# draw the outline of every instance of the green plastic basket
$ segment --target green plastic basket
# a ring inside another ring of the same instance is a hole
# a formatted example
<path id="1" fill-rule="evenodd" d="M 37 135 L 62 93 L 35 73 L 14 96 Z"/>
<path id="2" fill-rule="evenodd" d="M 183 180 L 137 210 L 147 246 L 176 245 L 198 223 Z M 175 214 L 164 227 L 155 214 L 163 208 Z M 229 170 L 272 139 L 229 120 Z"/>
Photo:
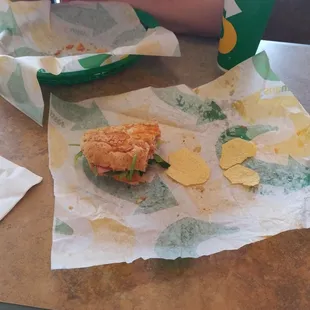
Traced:
<path id="1" fill-rule="evenodd" d="M 72 72 L 65 72 L 58 75 L 54 75 L 46 72 L 42 69 L 37 72 L 37 76 L 38 80 L 41 84 L 56 85 L 71 85 L 83 83 L 88 82 L 106 77 L 117 73 L 123 70 L 138 61 L 143 56 L 137 55 L 130 55 L 123 59 L 113 63 L 100 67 L 78 71 Z M 145 29 L 154 28 L 159 25 L 155 18 L 149 14 L 139 9 L 134 9 L 137 15 Z"/>

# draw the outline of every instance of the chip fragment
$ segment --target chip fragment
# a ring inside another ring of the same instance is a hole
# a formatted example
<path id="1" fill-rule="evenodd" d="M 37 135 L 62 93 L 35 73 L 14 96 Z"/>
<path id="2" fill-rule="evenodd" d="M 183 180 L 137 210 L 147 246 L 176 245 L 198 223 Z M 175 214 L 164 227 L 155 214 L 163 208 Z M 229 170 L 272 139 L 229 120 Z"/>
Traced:
<path id="1" fill-rule="evenodd" d="M 183 148 L 169 155 L 169 163 L 171 166 L 166 170 L 166 174 L 171 178 L 184 186 L 197 185 L 205 183 L 209 179 L 210 175 L 210 169 L 202 157 L 186 148 Z"/>
<path id="2" fill-rule="evenodd" d="M 235 138 L 222 145 L 222 154 L 220 160 L 220 167 L 223 169 L 227 169 L 236 165 L 236 164 L 240 164 L 248 158 L 252 157 L 256 155 L 256 145 L 252 142 L 244 140 L 240 138 Z"/>
<path id="3" fill-rule="evenodd" d="M 260 181 L 260 177 L 258 173 L 257 172 L 253 170 L 238 164 L 232 167 L 225 171 L 224 172 L 224 176 L 233 184 L 238 184 L 250 187 L 253 187 L 258 185 Z"/>

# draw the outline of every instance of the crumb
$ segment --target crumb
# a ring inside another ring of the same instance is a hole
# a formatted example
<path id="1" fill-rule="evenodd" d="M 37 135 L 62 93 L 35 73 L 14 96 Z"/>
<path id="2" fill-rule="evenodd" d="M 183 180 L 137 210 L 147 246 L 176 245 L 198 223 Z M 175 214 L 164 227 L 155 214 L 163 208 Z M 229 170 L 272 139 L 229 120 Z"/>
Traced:
<path id="1" fill-rule="evenodd" d="M 193 151 L 193 152 L 198 153 L 202 152 L 201 151 L 201 146 L 196 146 Z"/>
<path id="2" fill-rule="evenodd" d="M 71 206 L 68 207 L 69 210 L 73 210 L 73 207 Z"/>
<path id="3" fill-rule="evenodd" d="M 59 56 L 61 54 L 62 50 L 57 50 L 56 53 L 54 53 L 55 56 Z"/>
<path id="4" fill-rule="evenodd" d="M 75 46 L 73 44 L 70 44 L 66 46 L 67 51 L 68 50 L 70 50 Z"/>
<path id="5" fill-rule="evenodd" d="M 81 52 L 85 51 L 85 48 L 83 44 L 81 43 L 80 43 L 76 46 L 76 50 Z"/>
<path id="6" fill-rule="evenodd" d="M 274 148 L 274 151 L 277 155 L 279 153 L 279 149 L 278 148 Z"/>
<path id="7" fill-rule="evenodd" d="M 202 193 L 206 190 L 205 189 L 203 186 L 197 186 L 194 188 Z M 202 198 L 202 197 L 201 196 L 201 198 Z"/>

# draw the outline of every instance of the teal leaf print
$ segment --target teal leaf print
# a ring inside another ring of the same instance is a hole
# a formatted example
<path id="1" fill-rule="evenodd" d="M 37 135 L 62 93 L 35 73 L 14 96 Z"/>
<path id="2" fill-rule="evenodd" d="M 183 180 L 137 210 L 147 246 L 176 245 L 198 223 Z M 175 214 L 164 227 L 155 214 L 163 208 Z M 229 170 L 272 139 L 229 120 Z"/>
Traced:
<path id="1" fill-rule="evenodd" d="M 289 156 L 288 165 L 282 165 L 273 163 L 269 163 L 253 158 L 248 159 L 242 164 L 245 166 L 257 172 L 260 176 L 260 184 L 269 185 L 277 187 L 282 187 L 286 193 L 299 190 L 306 187 L 310 186 L 310 168 L 301 164 Z M 279 129 L 276 127 L 265 125 L 255 125 L 253 126 L 236 126 L 228 129 L 220 135 L 216 145 L 216 149 L 217 157 L 220 158 L 222 150 L 222 145 L 232 139 L 239 138 L 249 141 L 261 134 Z M 269 194 L 273 194 L 269 191 L 262 191 L 262 193 Z"/>
<path id="2" fill-rule="evenodd" d="M 105 32 L 113 27 L 117 24 L 115 20 L 111 17 L 109 13 L 101 4 L 97 3 L 96 9 L 90 8 L 85 8 L 76 6 L 66 5 L 56 5 L 52 7 L 52 13 L 58 17 L 72 24 L 85 27 L 93 30 L 93 36 L 96 36 Z"/>
<path id="3" fill-rule="evenodd" d="M 249 141 L 260 135 L 271 131 L 275 131 L 279 129 L 278 128 L 273 126 L 265 125 L 255 125 L 253 126 L 237 126 L 231 127 L 222 133 L 219 138 L 216 144 L 216 153 L 218 158 L 222 157 L 221 156 L 222 149 L 222 145 L 231 140 L 235 138 L 240 138 Z"/>
<path id="4" fill-rule="evenodd" d="M 10 7 L 7 11 L 8 12 L 1 12 L 0 10 L 0 33 L 4 31 L 8 31 L 11 35 L 19 35 L 21 34 L 19 28 L 17 24 L 14 16 Z"/>
<path id="5" fill-rule="evenodd" d="M 13 53 L 10 54 L 14 57 L 32 56 L 45 56 L 48 54 L 41 52 L 40 52 L 28 47 L 22 47 L 15 49 Z"/>
<path id="6" fill-rule="evenodd" d="M 57 218 L 56 217 L 55 222 L 56 220 L 55 225 L 54 231 L 59 234 L 66 235 L 73 235 L 74 231 L 69 225 L 62 221 Z"/>
<path id="7" fill-rule="evenodd" d="M 265 52 L 261 52 L 261 53 L 257 55 L 252 58 L 253 64 L 257 72 L 263 79 L 271 81 L 280 81 L 280 80 L 277 76 L 272 70 L 270 66 L 270 63 L 267 55 Z"/>
<path id="8" fill-rule="evenodd" d="M 226 116 L 215 102 L 210 100 L 203 101 L 200 97 L 195 94 L 187 94 L 182 92 L 176 87 L 170 87 L 166 88 L 153 88 L 153 91 L 157 97 L 169 105 L 184 112 L 197 117 L 197 125 L 201 125 L 207 123 L 213 122 L 213 121 L 226 119 Z"/>
<path id="9" fill-rule="evenodd" d="M 133 186 L 123 183 L 117 181 L 112 178 L 105 176 L 95 176 L 91 170 L 86 159 L 83 157 L 83 170 L 88 179 L 97 187 L 107 193 L 123 200 L 130 201 L 128 202 L 139 204 L 139 207 L 136 209 L 135 214 L 149 214 L 165 209 L 177 206 L 178 204 L 168 187 L 162 182 L 159 176 L 155 176 L 151 183 L 146 183 Z"/>
<path id="10" fill-rule="evenodd" d="M 71 129 L 72 131 L 79 130 L 85 130 L 90 129 L 107 126 L 109 122 L 105 118 L 101 111 L 94 101 L 92 102 L 91 107 L 84 107 L 79 105 L 75 103 L 67 102 L 60 99 L 53 95 L 51 99 L 51 104 L 55 111 L 61 116 L 65 119 L 75 123 Z"/>
<path id="11" fill-rule="evenodd" d="M 170 259 L 175 259 L 179 257 L 185 258 L 188 257 L 197 257 L 199 256 L 196 251 L 199 244 L 202 242 L 214 237 L 226 234 L 231 234 L 239 231 L 239 227 L 228 227 L 224 225 L 215 223 L 207 222 L 193 218 L 186 217 L 168 226 L 159 236 L 155 245 L 155 251 L 159 258 Z"/>
<path id="12" fill-rule="evenodd" d="M 22 74 L 21 66 L 18 63 L 15 70 L 12 74 L 7 83 L 8 89 L 14 101 L 13 103 L 17 108 L 36 121 L 37 123 L 42 124 L 43 114 L 43 107 L 36 107 L 30 99 L 25 87 L 24 80 Z"/>
<path id="13" fill-rule="evenodd" d="M 283 165 L 272 163 L 267 163 L 263 161 L 252 158 L 245 161 L 244 166 L 254 170 L 260 175 L 260 183 L 277 187 L 282 187 L 287 194 L 293 191 L 297 191 L 309 186 L 310 186 L 310 168 L 303 165 L 298 162 L 291 157 L 290 156 L 287 165 Z"/>
<path id="14" fill-rule="evenodd" d="M 145 31 L 142 25 L 140 23 L 136 28 L 129 30 L 125 31 L 116 37 L 112 44 L 112 47 L 115 48 L 122 46 L 134 45 L 141 41 L 145 36 Z"/>
<path id="15" fill-rule="evenodd" d="M 101 54 L 93 56 L 83 58 L 78 60 L 80 64 L 84 69 L 88 69 L 100 67 L 103 62 L 112 56 L 113 55 L 105 54 Z"/>
<path id="16" fill-rule="evenodd" d="M 12 97 L 17 103 L 21 103 L 22 104 L 30 101 L 28 94 L 25 88 L 21 67 L 18 63 L 15 70 L 12 74 L 7 84 Z"/>

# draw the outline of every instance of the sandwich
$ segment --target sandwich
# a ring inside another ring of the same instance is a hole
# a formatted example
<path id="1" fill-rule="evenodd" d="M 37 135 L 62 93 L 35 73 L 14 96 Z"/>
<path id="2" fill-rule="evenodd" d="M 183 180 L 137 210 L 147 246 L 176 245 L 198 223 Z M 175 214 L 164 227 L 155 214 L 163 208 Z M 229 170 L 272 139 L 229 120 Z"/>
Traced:
<path id="1" fill-rule="evenodd" d="M 98 176 L 104 176 L 111 177 L 119 181 L 134 185 L 145 182 L 144 175 L 149 165 L 156 163 L 162 167 L 167 169 L 170 165 L 162 159 L 159 155 L 155 153 L 160 141 L 161 133 L 157 122 L 148 122 L 146 123 L 128 124 L 120 126 L 112 126 L 89 130 L 84 133 L 81 143 L 81 152 L 76 155 L 76 160 L 81 156 L 85 156 L 91 170 Z"/>

